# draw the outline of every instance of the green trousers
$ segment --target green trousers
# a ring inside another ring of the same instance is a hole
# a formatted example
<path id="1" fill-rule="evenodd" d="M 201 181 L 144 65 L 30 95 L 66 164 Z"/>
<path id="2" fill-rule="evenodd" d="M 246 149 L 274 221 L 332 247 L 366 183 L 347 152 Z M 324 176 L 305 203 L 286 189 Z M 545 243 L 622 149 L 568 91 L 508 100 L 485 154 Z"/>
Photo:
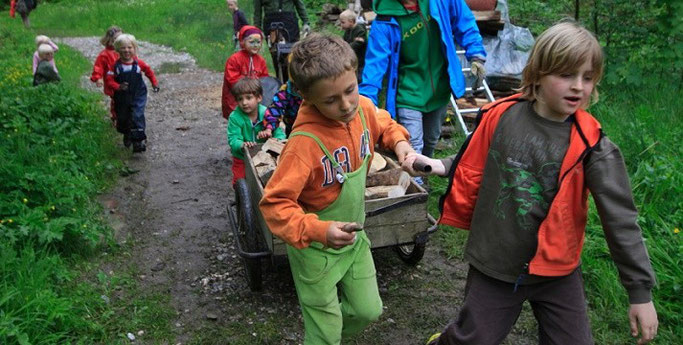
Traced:
<path id="1" fill-rule="evenodd" d="M 360 333 L 371 322 L 377 320 L 382 312 L 382 304 L 379 294 L 376 277 L 376 271 L 367 239 L 359 233 L 352 249 L 339 253 L 332 253 L 324 249 L 312 248 L 297 249 L 287 245 L 288 257 L 304 320 L 305 332 L 304 345 L 334 345 L 341 344 L 341 338 Z"/>

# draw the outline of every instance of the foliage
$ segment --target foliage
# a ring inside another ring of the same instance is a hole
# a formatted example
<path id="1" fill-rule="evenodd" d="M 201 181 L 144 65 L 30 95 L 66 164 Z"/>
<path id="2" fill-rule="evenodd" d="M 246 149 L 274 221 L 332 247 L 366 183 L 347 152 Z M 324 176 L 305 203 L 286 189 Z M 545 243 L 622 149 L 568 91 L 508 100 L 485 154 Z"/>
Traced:
<path id="1" fill-rule="evenodd" d="M 132 33 L 139 40 L 148 41 L 173 47 L 174 49 L 190 53 L 200 66 L 217 71 L 222 71 L 226 60 L 234 51 L 232 23 L 231 15 L 224 1 L 198 0 L 150 1 L 80 0 L 72 0 L 40 5 L 40 10 L 31 14 L 31 22 L 36 31 L 55 36 L 101 36 L 110 25 L 119 25 L 125 32 Z M 252 19 L 253 5 L 252 1 L 240 1 L 240 9 L 246 13 L 250 23 Z M 64 26 L 65 21 L 70 25 Z"/>
<path id="2" fill-rule="evenodd" d="M 102 107 L 97 105 L 96 98 L 73 87 L 64 86 L 78 82 L 77 74 L 69 72 L 78 60 L 76 53 L 67 49 L 60 50 L 56 62 L 64 74 L 64 83 L 31 87 L 31 56 L 33 52 L 32 37 L 21 37 L 4 26 L 1 33 L 3 38 L 2 60 L 5 65 L 5 72 L 0 77 L 0 135 L 4 143 L 0 148 L 0 158 L 3 162 L 0 175 L 0 241 L 21 247 L 28 240 L 41 245 L 52 244 L 63 249 L 75 242 L 86 241 L 94 245 L 106 231 L 97 216 L 98 209 L 91 196 L 106 186 L 109 177 L 115 170 L 115 165 L 111 158 L 111 144 L 108 134 L 108 124 L 102 121 Z"/>
<path id="3" fill-rule="evenodd" d="M 162 307 L 164 298 L 137 291 L 134 282 L 126 272 L 116 275 L 83 269 L 86 277 L 79 277 L 80 270 L 74 268 L 74 263 L 87 263 L 98 248 L 109 248 L 102 242 L 111 236 L 111 231 L 101 217 L 102 211 L 94 197 L 112 183 L 120 165 L 113 140 L 113 130 L 107 119 L 107 112 L 100 104 L 101 95 L 88 93 L 80 89 L 81 76 L 92 67 L 79 53 L 65 46 L 61 47 L 55 58 L 63 79 L 62 83 L 31 87 L 31 57 L 34 50 L 33 33 L 23 28 L 20 22 L 0 26 L 0 60 L 3 66 L 0 78 L 0 158 L 3 163 L 0 167 L 0 344 L 124 343 L 125 337 L 124 329 L 146 328 L 150 334 L 158 331 L 149 324 L 168 320 L 170 312 Z M 119 301 L 111 292 L 124 286 L 133 296 Z M 160 332 L 168 335 L 169 331 L 161 328 Z"/>
<path id="4" fill-rule="evenodd" d="M 615 85 L 644 86 L 643 81 L 652 76 L 669 80 L 672 86 L 680 89 L 683 85 L 683 5 L 680 1 L 668 0 L 640 0 L 630 1 L 608 0 L 580 0 L 579 5 L 579 21 L 596 34 L 604 48 L 606 55 L 606 82 Z M 557 20 L 567 17 L 574 17 L 575 13 L 574 2 L 562 1 L 519 1 L 508 1 L 511 21 L 517 25 L 528 26 L 536 36 Z"/>

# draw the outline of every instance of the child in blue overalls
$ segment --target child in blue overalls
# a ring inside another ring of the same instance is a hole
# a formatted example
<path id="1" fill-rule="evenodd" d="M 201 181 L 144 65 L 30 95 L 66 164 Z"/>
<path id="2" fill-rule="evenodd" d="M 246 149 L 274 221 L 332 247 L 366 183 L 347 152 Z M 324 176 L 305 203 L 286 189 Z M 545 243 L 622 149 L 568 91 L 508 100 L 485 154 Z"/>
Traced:
<path id="1" fill-rule="evenodd" d="M 120 34 L 114 42 L 114 47 L 120 56 L 112 68 L 107 74 L 106 80 L 107 86 L 114 90 L 114 100 L 117 117 L 117 130 L 123 134 L 124 147 L 133 146 L 133 152 L 142 152 L 146 150 L 145 117 L 144 113 L 147 97 L 147 89 L 142 77 L 142 72 L 146 75 L 152 84 L 154 93 L 159 91 L 158 83 L 150 66 L 137 57 L 137 44 L 134 36 L 129 34 Z"/>

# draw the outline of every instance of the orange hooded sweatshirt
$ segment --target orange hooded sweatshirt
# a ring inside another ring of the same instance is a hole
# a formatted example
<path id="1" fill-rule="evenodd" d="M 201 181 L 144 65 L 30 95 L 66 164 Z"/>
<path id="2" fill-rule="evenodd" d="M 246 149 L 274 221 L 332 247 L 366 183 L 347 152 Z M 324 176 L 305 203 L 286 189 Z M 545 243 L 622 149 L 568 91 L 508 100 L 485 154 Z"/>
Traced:
<path id="1" fill-rule="evenodd" d="M 305 136 L 290 137 L 279 159 L 278 166 L 266 187 L 260 205 L 260 209 L 271 232 L 287 243 L 297 248 L 305 248 L 313 241 L 327 245 L 326 232 L 332 222 L 319 220 L 317 215 L 312 213 L 323 209 L 332 203 L 338 196 L 341 190 L 341 185 L 334 177 L 333 171 L 323 152 L 313 139 Z M 364 145 L 363 129 L 359 111 L 357 116 L 347 124 L 329 119 L 320 114 L 316 107 L 304 100 L 299 110 L 293 131 L 303 131 L 311 133 L 318 137 L 346 172 L 355 171 L 362 165 L 365 152 L 361 152 Z M 404 128 L 392 119 L 387 111 L 378 108 L 366 97 L 360 96 L 359 106 L 363 109 L 369 134 L 370 151 L 374 154 L 375 143 L 384 149 L 393 150 L 398 141 L 409 140 L 409 134 Z M 365 201 L 358 199 L 359 205 Z"/>

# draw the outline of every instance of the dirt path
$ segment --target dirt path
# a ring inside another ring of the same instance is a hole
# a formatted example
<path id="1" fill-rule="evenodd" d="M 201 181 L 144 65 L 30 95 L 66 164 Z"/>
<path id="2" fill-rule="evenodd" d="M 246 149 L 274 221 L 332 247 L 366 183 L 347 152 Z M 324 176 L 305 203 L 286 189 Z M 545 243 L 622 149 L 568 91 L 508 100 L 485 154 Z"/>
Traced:
<path id="1" fill-rule="evenodd" d="M 302 322 L 286 259 L 267 263 L 263 292 L 251 293 L 247 286 L 242 263 L 234 248 L 225 206 L 234 198 L 230 183 L 231 160 L 225 137 L 227 123 L 220 116 L 220 93 L 223 74 L 197 68 L 191 55 L 176 53 L 166 47 L 140 42 L 141 59 L 149 63 L 158 74 L 161 92 L 149 94 L 146 110 L 148 145 L 146 153 L 132 155 L 125 163 L 134 174 L 121 178 L 114 190 L 103 197 L 105 207 L 111 210 L 117 240 L 129 247 L 133 257 L 120 259 L 136 263 L 139 272 L 138 281 L 146 289 L 171 296 L 170 303 L 177 316 L 173 323 L 174 334 L 168 337 L 176 344 L 300 344 L 303 340 Z M 404 265 L 391 250 L 374 251 L 380 288 L 385 307 L 382 319 L 349 344 L 423 344 L 426 337 L 441 328 L 455 316 L 461 301 L 466 265 L 455 258 L 449 261 L 434 245 L 429 244 L 423 263 L 414 268 Z M 96 37 L 83 38 L 65 38 L 60 41 L 77 49 L 92 61 L 101 48 Z M 534 327 L 518 326 L 506 344 L 527 344 Z M 161 340 L 141 338 L 136 343 L 155 344 Z M 84 87 L 92 88 L 92 84 L 84 78 Z"/>

